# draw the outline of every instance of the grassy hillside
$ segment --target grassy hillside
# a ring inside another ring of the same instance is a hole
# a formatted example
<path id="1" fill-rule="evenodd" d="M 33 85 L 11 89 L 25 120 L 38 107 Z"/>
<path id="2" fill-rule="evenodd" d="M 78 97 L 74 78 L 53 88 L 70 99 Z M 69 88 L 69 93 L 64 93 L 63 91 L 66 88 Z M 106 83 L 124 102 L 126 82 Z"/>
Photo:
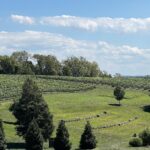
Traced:
<path id="1" fill-rule="evenodd" d="M 55 126 L 57 129 L 58 122 L 63 119 L 66 120 L 71 120 L 76 118 L 80 118 L 80 121 L 66 123 L 70 133 L 73 149 L 77 148 L 79 144 L 80 136 L 83 130 L 86 120 L 83 118 L 88 118 L 94 116 L 98 116 L 99 114 L 103 114 L 103 112 L 107 112 L 107 114 L 102 116 L 93 118 L 94 119 L 89 119 L 91 123 L 93 128 L 101 127 L 108 125 L 117 124 L 128 121 L 128 120 L 137 117 L 139 118 L 134 121 L 132 121 L 125 125 L 120 126 L 118 125 L 113 127 L 100 129 L 95 129 L 94 132 L 96 135 L 98 142 L 98 146 L 97 150 L 134 150 L 135 148 L 128 147 L 128 142 L 130 138 L 134 133 L 138 133 L 147 127 L 150 127 L 150 113 L 143 110 L 143 106 L 150 106 L 150 98 L 147 93 L 147 92 L 140 90 L 127 89 L 126 92 L 125 98 L 122 102 L 123 105 L 120 107 L 113 105 L 117 103 L 113 96 L 113 88 L 109 86 L 103 85 L 104 86 L 98 85 L 96 89 L 86 91 L 71 93 L 73 92 L 60 92 L 50 93 L 44 94 L 44 97 L 49 106 L 50 110 L 54 115 L 54 120 Z M 90 86 L 94 84 L 59 80 L 55 79 L 51 80 L 43 79 L 37 78 L 39 79 L 35 79 L 40 87 L 49 85 L 51 87 L 56 83 L 54 87 L 63 88 L 61 89 L 70 88 L 79 88 L 81 84 Z M 12 101 L 8 101 L 6 102 L 0 102 L 0 117 L 5 121 L 10 121 L 12 122 L 16 120 L 14 118 L 8 110 L 8 109 Z M 7 140 L 9 142 L 17 142 L 22 141 L 20 137 L 16 136 L 15 129 L 14 125 L 4 124 Z M 5 76 L 5 82 L 17 82 L 10 76 Z M 149 148 L 138 148 L 138 150 L 144 150 Z M 20 88 L 23 80 L 23 79 L 19 79 L 21 80 L 20 84 Z M 13 86 L 16 84 L 12 84 Z"/>

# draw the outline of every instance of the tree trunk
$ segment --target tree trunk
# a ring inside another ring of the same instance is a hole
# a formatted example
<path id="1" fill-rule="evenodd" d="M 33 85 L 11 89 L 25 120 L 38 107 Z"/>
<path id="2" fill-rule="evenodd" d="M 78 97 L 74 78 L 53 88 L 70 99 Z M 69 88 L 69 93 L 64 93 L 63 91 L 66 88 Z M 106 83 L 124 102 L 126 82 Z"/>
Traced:
<path id="1" fill-rule="evenodd" d="M 121 106 L 120 99 L 119 101 L 119 106 Z"/>

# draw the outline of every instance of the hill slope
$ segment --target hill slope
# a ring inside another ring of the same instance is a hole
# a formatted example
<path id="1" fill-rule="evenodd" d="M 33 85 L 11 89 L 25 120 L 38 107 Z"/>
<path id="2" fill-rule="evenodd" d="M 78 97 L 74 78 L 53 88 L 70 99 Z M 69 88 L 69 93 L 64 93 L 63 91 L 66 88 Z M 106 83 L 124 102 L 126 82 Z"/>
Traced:
<path id="1" fill-rule="evenodd" d="M 98 146 L 97 150 L 113 150 L 115 149 L 120 150 L 135 149 L 128 147 L 128 142 L 130 138 L 134 133 L 138 133 L 145 128 L 150 126 L 150 113 L 143 110 L 143 106 L 149 106 L 150 102 L 149 97 L 146 92 L 141 91 L 137 90 L 132 90 L 130 89 L 126 90 L 126 98 L 122 102 L 123 105 L 120 107 L 114 105 L 117 103 L 113 96 L 113 88 L 107 86 L 103 86 L 97 85 L 96 89 L 83 92 L 69 93 L 51 93 L 44 95 L 45 99 L 49 106 L 50 110 L 54 115 L 54 122 L 56 127 L 57 127 L 59 120 L 73 120 L 78 119 L 79 121 L 66 122 L 66 124 L 69 130 L 71 136 L 71 140 L 73 144 L 73 149 L 77 148 L 79 144 L 80 137 L 87 119 L 91 122 L 93 128 L 101 127 L 106 126 L 115 125 L 117 126 L 99 129 L 94 129 L 98 142 Z M 14 118 L 8 110 L 9 106 L 10 106 L 11 102 L 2 102 L 0 105 L 0 117 L 5 121 L 10 122 L 14 122 L 15 120 Z M 18 142 L 23 140 L 20 137 L 16 136 L 15 130 L 15 126 L 11 124 L 4 124 L 7 140 L 9 142 Z M 127 123 L 123 125 L 117 125 L 130 120 L 134 118 L 137 117 L 137 119 Z M 139 148 L 139 150 L 144 150 L 144 148 Z M 108 112 L 105 114 L 102 112 Z"/>

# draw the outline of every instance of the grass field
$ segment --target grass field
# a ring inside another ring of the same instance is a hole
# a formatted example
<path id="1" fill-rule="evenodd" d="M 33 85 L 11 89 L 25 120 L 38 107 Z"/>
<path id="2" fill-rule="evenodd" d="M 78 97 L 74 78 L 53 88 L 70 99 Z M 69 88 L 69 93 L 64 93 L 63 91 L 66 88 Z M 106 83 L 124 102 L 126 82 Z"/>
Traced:
<path id="1" fill-rule="evenodd" d="M 132 148 L 128 146 L 128 142 L 130 138 L 134 133 L 138 133 L 147 127 L 150 127 L 150 113 L 143 111 L 142 107 L 150 105 L 150 98 L 145 91 L 134 90 L 128 89 L 126 92 L 125 98 L 122 102 L 123 105 L 120 107 L 113 105 L 117 103 L 113 96 L 113 88 L 106 86 L 102 86 L 98 85 L 96 89 L 91 90 L 83 92 L 69 93 L 58 92 L 46 94 L 43 95 L 50 109 L 54 116 L 54 120 L 55 128 L 56 130 L 59 120 L 65 120 L 77 118 L 82 118 L 91 116 L 103 113 L 105 110 L 107 113 L 107 115 L 97 118 L 92 119 L 90 120 L 92 127 L 96 127 L 113 124 L 120 123 L 128 120 L 137 116 L 138 119 L 123 126 L 118 126 L 110 128 L 102 129 L 95 129 L 94 132 L 97 138 L 98 144 L 97 150 L 136 150 L 136 148 Z M 70 139 L 72 143 L 72 149 L 77 149 L 79 144 L 80 136 L 83 131 L 86 120 L 82 120 L 77 122 L 66 123 L 70 134 Z M 15 121 L 14 117 L 11 114 L 8 109 L 12 101 L 8 101 L 6 102 L 0 102 L 0 117 L 5 121 Z M 16 135 L 15 129 L 14 125 L 4 124 L 6 136 L 8 142 L 20 142 L 23 140 Z M 137 150 L 144 150 L 144 149 L 148 150 L 150 148 L 144 148 L 142 147 Z M 52 135 L 55 136 L 55 133 Z"/>

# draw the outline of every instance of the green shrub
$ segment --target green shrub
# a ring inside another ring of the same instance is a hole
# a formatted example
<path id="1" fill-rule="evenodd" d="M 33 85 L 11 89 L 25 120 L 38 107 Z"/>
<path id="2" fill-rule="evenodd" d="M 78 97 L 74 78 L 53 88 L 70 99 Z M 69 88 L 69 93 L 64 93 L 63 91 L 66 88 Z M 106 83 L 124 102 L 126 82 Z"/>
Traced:
<path id="1" fill-rule="evenodd" d="M 140 132 L 139 136 L 142 140 L 143 142 L 143 146 L 147 146 L 150 145 L 150 130 L 148 128 L 146 129 L 141 133 Z"/>
<path id="2" fill-rule="evenodd" d="M 61 120 L 57 129 L 56 136 L 56 138 L 54 140 L 54 149 L 57 150 L 70 150 L 71 149 L 71 145 L 73 144 L 70 143 L 69 136 L 70 136 L 67 128 L 64 121 L 62 120 Z"/>
<path id="3" fill-rule="evenodd" d="M 88 149 L 92 149 L 96 148 L 97 142 L 95 135 L 93 133 L 92 128 L 89 122 L 89 120 L 85 126 L 85 128 L 83 134 L 81 135 L 80 144 L 79 148 L 82 149 L 86 149 L 84 150 Z"/>
<path id="4" fill-rule="evenodd" d="M 136 138 L 132 138 L 129 142 L 129 145 L 133 147 L 139 147 L 143 145 L 142 139 L 137 137 L 134 137 Z"/>

